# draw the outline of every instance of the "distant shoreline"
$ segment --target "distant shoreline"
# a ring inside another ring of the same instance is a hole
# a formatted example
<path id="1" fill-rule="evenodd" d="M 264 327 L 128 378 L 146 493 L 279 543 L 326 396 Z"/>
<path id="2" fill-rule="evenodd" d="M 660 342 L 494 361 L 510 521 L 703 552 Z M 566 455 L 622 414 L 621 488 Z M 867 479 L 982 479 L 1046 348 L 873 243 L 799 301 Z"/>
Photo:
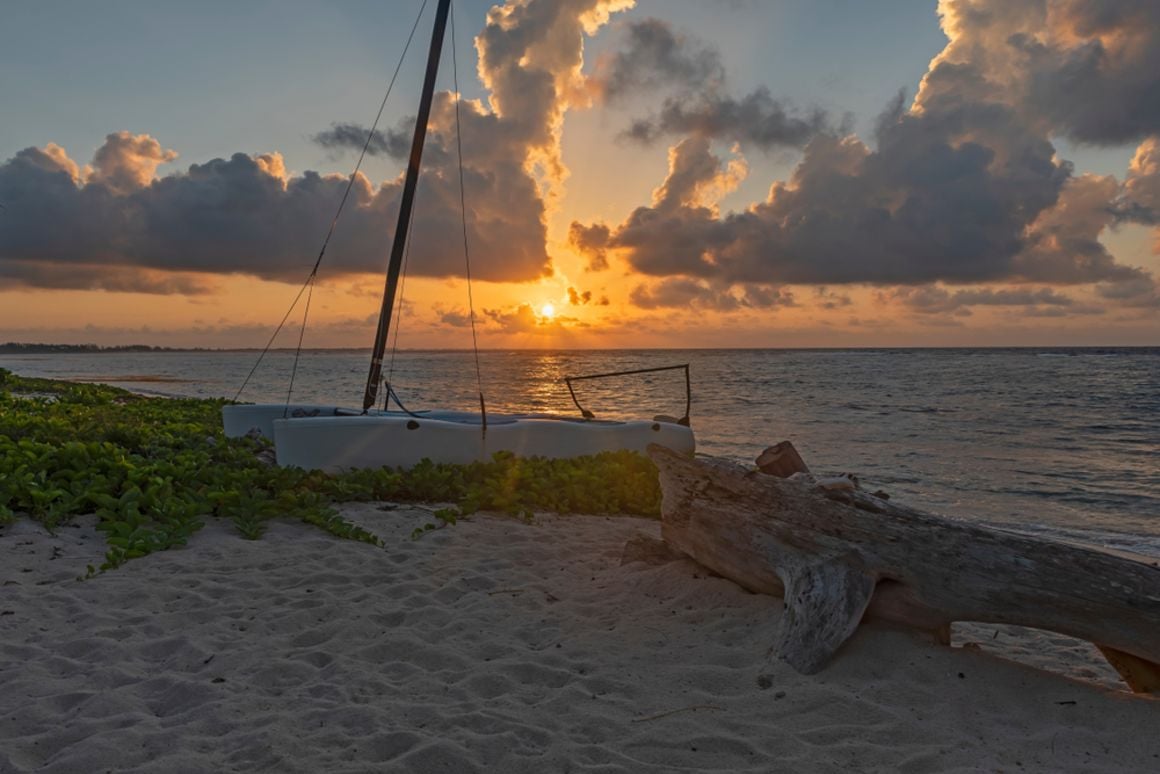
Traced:
<path id="1" fill-rule="evenodd" d="M 43 354 L 66 353 L 82 353 L 87 354 L 109 352 L 169 352 L 192 351 L 212 351 L 207 349 L 185 348 L 174 348 L 143 345 L 104 346 L 91 344 L 60 344 L 18 343 L 11 342 L 0 345 L 0 354 Z"/>
<path id="2" fill-rule="evenodd" d="M 39 354 L 94 354 L 117 353 L 171 353 L 194 352 L 260 352 L 260 348 L 171 347 L 145 345 L 113 345 L 20 343 L 10 342 L 0 344 L 0 355 Z M 335 348 L 327 351 L 360 351 L 368 348 Z M 270 351 L 294 351 L 293 348 L 274 348 Z M 304 351 L 316 351 L 312 348 Z"/>
<path id="3" fill-rule="evenodd" d="M 541 351 L 609 352 L 660 351 L 786 351 L 816 352 L 867 351 L 970 351 L 974 350 L 1051 351 L 1160 350 L 1160 345 L 1108 345 L 994 346 L 901 346 L 853 347 L 643 347 L 617 348 L 542 348 L 514 347 L 480 348 L 484 352 Z M 55 344 L 7 342 L 0 344 L 0 355 L 86 354 L 149 353 L 197 353 L 262 352 L 261 347 L 173 347 L 141 345 Z M 370 347 L 310 347 L 301 350 L 305 352 L 370 352 Z M 409 352 L 471 352 L 469 348 L 429 348 L 419 347 L 399 350 Z M 274 352 L 295 352 L 294 347 L 276 347 L 268 350 Z"/>

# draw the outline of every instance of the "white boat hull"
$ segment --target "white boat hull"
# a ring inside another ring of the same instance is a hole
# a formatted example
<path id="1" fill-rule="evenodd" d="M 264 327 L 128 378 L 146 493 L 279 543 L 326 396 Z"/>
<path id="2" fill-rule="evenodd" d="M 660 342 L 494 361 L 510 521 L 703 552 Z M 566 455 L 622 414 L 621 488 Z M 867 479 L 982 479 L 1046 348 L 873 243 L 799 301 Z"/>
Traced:
<path id="1" fill-rule="evenodd" d="M 222 407 L 224 434 L 228 437 L 241 437 L 257 431 L 260 435 L 271 440 L 275 439 L 273 423 L 275 419 L 292 418 L 306 416 L 334 416 L 335 412 L 343 410 L 337 407 L 312 404 L 237 404 Z"/>
<path id="2" fill-rule="evenodd" d="M 373 414 L 334 415 L 348 410 L 319 406 L 268 405 L 228 406 L 223 411 L 227 435 L 240 436 L 255 428 L 274 440 L 277 464 L 335 473 L 358 468 L 410 468 L 425 458 L 440 463 L 464 464 L 489 460 L 495 452 L 506 451 L 522 457 L 568 458 L 619 450 L 642 452 L 653 442 L 691 456 L 696 446 L 690 427 L 663 421 L 590 421 L 534 415 L 489 415 L 485 434 L 476 414 L 465 412 L 428 412 L 415 416 L 396 411 Z"/>

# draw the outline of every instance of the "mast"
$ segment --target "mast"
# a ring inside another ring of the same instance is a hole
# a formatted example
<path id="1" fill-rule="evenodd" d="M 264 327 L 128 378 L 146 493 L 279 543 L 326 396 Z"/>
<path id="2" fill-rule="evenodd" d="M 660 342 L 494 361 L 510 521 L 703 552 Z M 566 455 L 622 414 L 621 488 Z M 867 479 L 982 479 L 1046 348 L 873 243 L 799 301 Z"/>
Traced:
<path id="1" fill-rule="evenodd" d="M 383 298 L 363 404 L 364 413 L 375 404 L 382 370 L 382 366 L 407 238 L 417 181 L 448 14 L 451 0 L 438 0 L 434 26 L 423 87 L 400 205 L 399 215 L 390 256 Z"/>

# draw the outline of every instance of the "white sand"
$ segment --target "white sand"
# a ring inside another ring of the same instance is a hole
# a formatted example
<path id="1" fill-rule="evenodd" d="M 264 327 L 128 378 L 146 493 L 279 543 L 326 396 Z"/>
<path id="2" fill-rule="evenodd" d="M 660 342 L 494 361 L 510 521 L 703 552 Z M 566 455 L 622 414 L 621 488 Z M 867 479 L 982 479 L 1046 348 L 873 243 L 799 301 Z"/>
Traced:
<path id="1" fill-rule="evenodd" d="M 957 634 L 990 646 L 1005 642 L 1043 664 L 1105 680 L 1105 685 L 1068 679 L 971 649 L 938 647 L 908 632 L 865 626 L 828 670 L 809 678 L 765 657 L 780 616 L 780 600 L 746 593 L 724 579 L 707 577 L 691 563 L 619 566 L 621 547 L 636 529 L 658 534 L 656 522 L 590 517 L 542 517 L 535 526 L 483 515 L 412 543 L 407 535 L 424 513 L 359 504 L 346 513 L 388 540 L 386 550 L 333 538 L 305 526 L 276 523 L 261 541 L 243 541 L 226 526 L 211 523 L 186 549 L 155 554 L 83 583 L 74 579 L 105 550 L 91 527 L 65 528 L 54 538 L 27 521 L 0 530 L 0 772 L 303 772 L 982 771 L 1160 771 L 1160 700 L 1131 696 L 1069 641 L 976 627 Z"/>

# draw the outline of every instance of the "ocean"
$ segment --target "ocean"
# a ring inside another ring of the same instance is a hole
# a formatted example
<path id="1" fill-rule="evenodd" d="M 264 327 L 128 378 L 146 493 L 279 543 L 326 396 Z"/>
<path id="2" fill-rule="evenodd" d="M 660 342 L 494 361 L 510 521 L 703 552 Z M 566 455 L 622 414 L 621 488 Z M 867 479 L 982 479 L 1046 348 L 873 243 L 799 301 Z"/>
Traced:
<path id="1" fill-rule="evenodd" d="M 481 382 L 490 412 L 512 410 L 578 413 L 562 380 L 563 376 L 689 363 L 692 388 L 691 420 L 699 452 L 751 462 L 764 447 L 790 439 L 814 472 L 854 472 L 868 490 L 883 489 L 896 499 L 947 516 L 1160 555 L 1160 348 L 1038 349 L 1002 349 L 483 351 L 479 356 Z M 0 355 L 0 366 L 22 375 L 104 382 L 151 394 L 233 398 L 259 356 L 251 350 L 43 355 Z M 407 408 L 479 408 L 475 363 L 471 351 L 400 351 L 387 375 Z M 684 372 L 666 372 L 575 384 L 578 400 L 600 418 L 680 416 L 685 408 Z M 361 405 L 369 351 L 303 351 L 294 378 L 292 401 Z M 294 353 L 269 352 L 239 399 L 254 402 L 285 402 Z"/>

